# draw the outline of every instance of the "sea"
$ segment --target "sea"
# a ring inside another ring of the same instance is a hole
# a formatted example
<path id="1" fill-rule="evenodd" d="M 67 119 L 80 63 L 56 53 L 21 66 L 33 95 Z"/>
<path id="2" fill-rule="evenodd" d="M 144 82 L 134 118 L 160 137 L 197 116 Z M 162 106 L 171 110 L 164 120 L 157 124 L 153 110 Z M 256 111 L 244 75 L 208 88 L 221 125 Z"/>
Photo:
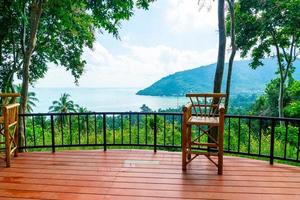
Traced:
<path id="1" fill-rule="evenodd" d="M 146 105 L 154 111 L 158 111 L 158 109 L 178 108 L 187 103 L 188 99 L 184 97 L 177 97 L 155 96 L 148 96 L 136 95 L 136 92 L 141 88 L 30 88 L 30 91 L 36 92 L 36 97 L 40 100 L 36 103 L 36 107 L 32 108 L 34 113 L 45 113 L 49 112 L 49 108 L 52 104 L 53 101 L 58 100 L 63 93 L 67 93 L 70 95 L 70 99 L 80 106 L 85 107 L 90 111 L 97 112 L 114 112 L 141 111 L 140 107 L 144 104 Z"/>

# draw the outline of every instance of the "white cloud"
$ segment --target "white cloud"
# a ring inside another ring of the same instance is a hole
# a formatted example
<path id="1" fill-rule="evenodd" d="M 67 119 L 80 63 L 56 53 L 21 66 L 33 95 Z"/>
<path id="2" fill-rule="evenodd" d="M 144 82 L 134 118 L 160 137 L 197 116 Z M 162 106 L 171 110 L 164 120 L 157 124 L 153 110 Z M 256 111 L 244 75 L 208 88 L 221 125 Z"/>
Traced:
<path id="1" fill-rule="evenodd" d="M 85 87 L 144 87 L 151 84 L 164 76 L 183 70 L 214 62 L 218 51 L 215 48 L 202 52 L 186 50 L 182 50 L 167 46 L 161 45 L 149 47 L 124 44 L 124 48 L 127 48 L 127 53 L 119 55 L 114 55 L 111 53 L 98 42 L 94 46 L 93 50 L 85 49 L 84 57 L 87 61 L 86 69 L 84 74 L 79 81 L 80 86 Z M 51 66 L 46 78 L 40 81 L 38 85 L 42 87 L 50 86 L 53 87 L 70 87 L 74 81 L 69 72 L 65 72 L 62 67 Z"/>
<path id="2" fill-rule="evenodd" d="M 100 35 L 94 46 L 93 50 L 85 49 L 83 57 L 87 62 L 85 72 L 79 81 L 80 86 L 85 87 L 138 87 L 142 88 L 151 84 L 164 76 L 183 70 L 216 62 L 217 54 L 216 33 L 217 27 L 216 0 L 212 7 L 208 12 L 206 8 L 199 10 L 198 0 L 167 0 L 162 2 L 158 1 L 154 3 L 164 11 L 162 20 L 158 23 L 149 23 L 151 26 L 151 30 L 157 30 L 157 27 L 167 27 L 167 30 L 172 30 L 169 38 L 162 37 L 159 43 L 149 45 L 146 41 L 149 35 L 154 33 L 144 32 L 135 26 L 131 25 L 130 31 L 125 32 L 122 42 L 118 42 L 107 40 L 101 44 Z M 40 80 L 37 86 L 44 87 L 70 87 L 74 86 L 74 80 L 69 72 L 67 72 L 61 67 L 56 67 L 51 65 L 49 71 L 44 79 Z M 138 45 L 134 43 L 134 38 L 138 36 L 144 38 Z M 193 48 L 188 48 L 190 42 L 199 44 Z M 186 41 L 177 46 L 178 40 Z M 195 38 L 189 40 L 189 36 L 197 36 L 196 41 Z M 171 37 L 173 31 L 177 37 Z M 146 18 L 137 18 L 136 21 L 141 20 Z M 202 1 L 213 2 L 210 0 L 200 0 Z"/>
<path id="3" fill-rule="evenodd" d="M 166 11 L 166 23 L 176 32 L 183 33 L 187 31 L 202 31 L 217 30 L 217 3 L 210 0 L 200 0 L 200 5 L 198 4 L 198 0 L 168 0 L 168 8 Z"/>
<path id="4" fill-rule="evenodd" d="M 108 52 L 103 50 L 104 47 L 98 42 L 94 51 L 87 51 L 86 56 L 88 61 L 86 74 L 80 79 L 81 85 L 87 86 L 87 83 L 94 81 L 96 85 L 103 86 L 115 86 L 117 87 L 122 86 L 143 87 L 152 83 L 162 77 L 175 72 L 214 62 L 217 53 L 215 48 L 204 52 L 181 50 L 167 46 L 161 45 L 149 47 L 137 46 L 126 44 L 127 53 L 120 55 L 113 55 Z M 96 59 L 89 63 L 90 58 Z M 104 57 L 106 59 L 100 59 L 100 57 Z M 98 59 L 95 55 L 99 57 Z"/>

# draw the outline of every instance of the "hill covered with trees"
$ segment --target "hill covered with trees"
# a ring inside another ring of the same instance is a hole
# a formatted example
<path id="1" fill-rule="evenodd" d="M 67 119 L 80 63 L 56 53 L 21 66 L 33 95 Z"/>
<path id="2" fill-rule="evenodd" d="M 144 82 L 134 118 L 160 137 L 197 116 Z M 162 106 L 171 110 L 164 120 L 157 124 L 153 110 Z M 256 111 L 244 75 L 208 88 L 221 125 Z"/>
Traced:
<path id="1" fill-rule="evenodd" d="M 182 96 L 190 92 L 212 92 L 213 88 L 213 82 L 216 64 L 211 64 L 209 65 L 200 67 L 189 70 L 181 71 L 165 77 L 159 80 L 150 86 L 144 89 L 137 92 L 138 95 L 165 96 Z M 249 67 L 250 61 L 246 60 L 234 62 L 232 82 L 232 94 L 253 94 L 262 93 L 269 82 L 276 77 L 277 64 L 276 59 L 269 58 L 263 60 L 264 65 L 263 67 L 259 67 L 255 70 Z M 299 59 L 295 61 L 294 66 L 296 67 L 295 71 L 293 75 L 296 80 L 300 80 L 300 66 L 300 61 Z M 222 86 L 222 91 L 225 91 L 225 84 L 228 67 L 226 63 Z"/>

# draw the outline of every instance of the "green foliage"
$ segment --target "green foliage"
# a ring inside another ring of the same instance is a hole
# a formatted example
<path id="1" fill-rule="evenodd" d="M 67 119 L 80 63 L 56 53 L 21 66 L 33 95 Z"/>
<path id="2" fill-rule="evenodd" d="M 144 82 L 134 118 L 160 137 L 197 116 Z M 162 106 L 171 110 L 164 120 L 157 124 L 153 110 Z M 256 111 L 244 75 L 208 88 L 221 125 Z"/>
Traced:
<path id="1" fill-rule="evenodd" d="M 287 90 L 287 95 L 288 93 L 289 100 L 287 103 L 287 104 L 284 109 L 285 115 L 290 117 L 299 118 L 300 116 L 300 81 L 293 80 L 289 85 L 290 85 Z"/>
<path id="2" fill-rule="evenodd" d="M 46 74 L 48 67 L 48 63 L 53 63 L 65 67 L 74 77 L 76 83 L 83 72 L 86 61 L 82 59 L 82 55 L 84 47 L 92 48 L 96 32 L 101 33 L 105 31 L 119 38 L 118 31 L 123 20 L 128 20 L 133 14 L 135 7 L 145 9 L 149 9 L 149 3 L 154 0 L 92 0 L 77 0 L 73 1 L 67 0 L 50 0 L 46 1 L 42 1 L 42 13 L 38 26 L 36 45 L 31 58 L 31 64 L 29 67 L 29 82 L 33 84 L 37 80 L 41 78 Z M 30 18 L 33 2 L 26 0 L 8 0 L 10 1 L 1 0 L 0 13 L 0 85 L 2 91 L 12 91 L 13 75 L 17 74 L 20 79 L 22 78 L 22 67 L 25 51 L 29 44 L 26 43 L 29 39 L 31 29 Z"/>
<path id="3" fill-rule="evenodd" d="M 236 27 L 237 25 L 236 33 L 237 43 L 238 47 L 241 51 L 242 56 L 246 56 L 251 51 L 253 60 L 250 65 L 254 68 L 264 64 L 260 61 L 266 56 L 271 56 L 271 46 L 278 45 L 283 48 L 288 48 L 291 44 L 291 36 L 294 36 L 298 47 L 299 43 L 300 30 L 298 28 L 300 21 L 300 0 L 289 0 L 285 1 L 277 0 L 265 0 L 267 1 L 255 0 L 251 1 L 245 0 L 241 0 L 236 3 L 235 11 L 236 15 Z M 280 62 L 283 62 L 282 57 Z M 281 54 L 277 56 L 284 56 Z"/>
<path id="4" fill-rule="evenodd" d="M 257 97 L 257 94 L 240 94 L 236 95 L 232 95 L 230 99 L 229 105 L 229 109 L 227 114 L 235 114 L 244 115 L 249 112 L 252 108 L 253 104 L 255 101 Z"/>
<path id="5" fill-rule="evenodd" d="M 33 112 L 33 107 L 35 107 L 37 102 L 39 102 L 38 98 L 36 96 L 35 92 L 28 92 L 27 99 L 28 99 L 26 108 L 28 109 L 25 111 L 30 113 Z M 17 93 L 21 93 L 21 85 L 17 85 L 16 87 L 15 85 L 15 90 Z"/>
<path id="6" fill-rule="evenodd" d="M 239 0 L 235 6 L 236 22 L 236 43 L 241 52 L 241 56 L 245 57 L 250 53 L 252 60 L 250 65 L 254 70 L 263 65 L 263 59 L 266 57 L 276 57 L 277 61 L 277 73 L 279 78 L 278 97 L 278 116 L 282 118 L 284 114 L 283 112 L 285 104 L 284 100 L 286 94 L 285 89 L 288 78 L 291 78 L 295 68 L 294 62 L 297 58 L 300 52 L 300 31 L 299 27 L 300 21 L 300 0 L 288 0 L 284 1 L 280 0 L 255 0 L 251 1 L 245 0 Z"/>
<path id="7" fill-rule="evenodd" d="M 263 95 L 259 96 L 253 105 L 250 111 L 250 114 L 256 115 L 267 116 L 278 116 L 278 100 L 279 96 L 278 92 L 279 82 L 279 78 L 272 80 L 267 86 Z M 286 94 L 284 98 L 284 112 L 286 117 L 288 117 L 299 118 L 300 114 L 300 81 L 294 80 L 293 80 L 288 83 L 286 89 L 285 87 L 286 93 Z"/>
<path id="8" fill-rule="evenodd" d="M 92 112 L 90 111 L 85 107 L 80 106 L 76 104 L 75 103 L 76 112 L 81 113 L 85 113 Z"/>
<path id="9" fill-rule="evenodd" d="M 299 101 L 292 102 L 287 106 L 284 108 L 285 115 L 290 117 L 299 118 L 300 114 L 300 101 L 298 100 Z"/>
<path id="10" fill-rule="evenodd" d="M 77 105 L 71 100 L 70 99 L 70 95 L 66 93 L 63 93 L 59 99 L 57 102 L 57 100 L 53 101 L 52 106 L 49 107 L 49 110 L 50 112 L 61 113 L 76 112 L 76 109 Z"/>

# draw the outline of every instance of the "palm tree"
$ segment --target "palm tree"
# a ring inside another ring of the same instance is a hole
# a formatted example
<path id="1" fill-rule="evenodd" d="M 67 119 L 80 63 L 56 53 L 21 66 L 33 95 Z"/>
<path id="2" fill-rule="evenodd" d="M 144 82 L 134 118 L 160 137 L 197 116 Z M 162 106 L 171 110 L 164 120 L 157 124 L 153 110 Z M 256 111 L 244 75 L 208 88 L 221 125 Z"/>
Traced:
<path id="1" fill-rule="evenodd" d="M 39 102 L 38 98 L 36 96 L 35 92 L 28 92 L 27 99 L 26 112 L 30 113 L 33 112 L 33 107 L 36 107 L 36 102 Z M 21 93 L 21 85 L 19 84 L 20 85 L 16 85 L 15 88 L 17 93 Z"/>
<path id="2" fill-rule="evenodd" d="M 76 105 L 73 101 L 69 99 L 70 97 L 70 95 L 66 93 L 63 93 L 57 102 L 57 100 L 56 100 L 52 102 L 52 106 L 49 107 L 49 111 L 52 112 L 61 113 L 76 112 Z"/>
<path id="3" fill-rule="evenodd" d="M 76 105 L 75 108 L 76 106 L 76 111 L 79 113 L 86 113 L 90 112 L 87 108 L 82 106 Z"/>

